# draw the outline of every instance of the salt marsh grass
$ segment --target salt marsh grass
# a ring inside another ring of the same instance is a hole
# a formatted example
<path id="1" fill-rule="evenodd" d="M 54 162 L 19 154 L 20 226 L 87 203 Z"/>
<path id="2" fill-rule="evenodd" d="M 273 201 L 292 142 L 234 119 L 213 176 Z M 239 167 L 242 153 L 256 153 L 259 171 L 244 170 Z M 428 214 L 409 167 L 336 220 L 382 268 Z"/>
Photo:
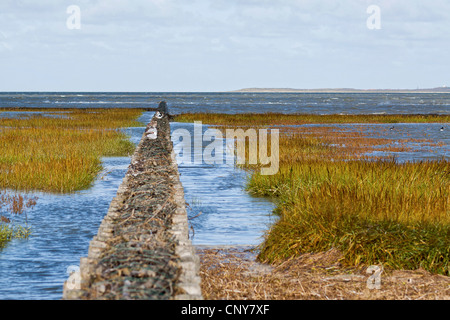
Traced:
<path id="1" fill-rule="evenodd" d="M 281 167 L 276 175 L 261 175 L 258 170 L 252 170 L 247 185 L 248 191 L 257 196 L 271 197 L 277 204 L 275 211 L 281 217 L 268 231 L 260 249 L 259 259 L 266 262 L 277 263 L 304 253 L 321 252 L 336 248 L 343 254 L 342 263 L 354 267 L 382 263 L 386 268 L 403 269 L 414 269 L 421 268 L 439 274 L 450 275 L 450 165 L 447 159 L 400 163 L 389 157 L 371 157 L 366 153 L 374 150 L 409 151 L 408 139 L 401 141 L 368 137 L 361 131 L 343 131 L 325 124 L 335 123 L 408 122 L 432 122 L 447 123 L 450 116 L 389 116 L 373 115 L 365 116 L 333 115 L 329 116 L 252 114 L 242 115 L 191 114 L 177 116 L 176 121 L 198 121 L 223 127 L 236 126 L 263 126 L 280 128 L 279 150 Z M 301 123 L 324 123 L 323 127 L 282 127 Z"/>
<path id="2" fill-rule="evenodd" d="M 35 190 L 60 193 L 71 192 L 87 188 L 91 185 L 102 168 L 101 161 L 101 156 L 125 156 L 133 152 L 134 146 L 120 128 L 141 125 L 136 119 L 143 111 L 135 109 L 94 109 L 88 110 L 64 109 L 64 118 L 52 118 L 39 115 L 22 118 L 0 118 L 0 188 L 6 188 L 16 190 Z"/>
<path id="3" fill-rule="evenodd" d="M 256 173 L 250 178 L 248 188 L 253 194 L 274 197 L 278 204 L 277 212 L 281 219 L 273 226 L 263 245 L 260 258 L 272 262 L 309 252 L 318 252 L 336 248 L 343 252 L 345 263 L 353 266 L 383 263 L 386 267 L 412 269 L 421 267 L 430 271 L 449 275 L 450 247 L 450 179 L 449 175 L 450 167 L 448 161 L 405 163 L 400 164 L 393 161 L 321 161 L 311 160 L 288 166 L 281 166 L 278 174 L 270 177 L 261 176 Z"/>

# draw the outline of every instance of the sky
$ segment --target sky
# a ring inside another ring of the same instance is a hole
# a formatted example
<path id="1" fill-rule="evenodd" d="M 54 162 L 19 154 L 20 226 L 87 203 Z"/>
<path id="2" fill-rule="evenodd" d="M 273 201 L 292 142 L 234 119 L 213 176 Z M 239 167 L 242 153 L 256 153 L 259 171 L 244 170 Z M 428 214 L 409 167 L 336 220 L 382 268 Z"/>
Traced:
<path id="1" fill-rule="evenodd" d="M 0 91 L 74 91 L 193 92 L 227 91 L 243 88 L 300 88 L 412 89 L 450 86 L 450 1 L 444 0 L 221 0 L 0 0 Z M 67 10 L 75 6 L 78 11 Z"/>

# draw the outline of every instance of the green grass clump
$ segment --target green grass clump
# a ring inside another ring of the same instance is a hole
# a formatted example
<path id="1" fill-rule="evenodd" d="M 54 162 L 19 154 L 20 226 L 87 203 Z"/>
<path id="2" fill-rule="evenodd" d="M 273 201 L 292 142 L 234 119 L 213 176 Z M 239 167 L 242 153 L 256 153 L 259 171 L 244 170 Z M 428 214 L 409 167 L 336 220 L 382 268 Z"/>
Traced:
<path id="1" fill-rule="evenodd" d="M 6 245 L 9 242 L 13 239 L 24 239 L 28 238 L 31 232 L 29 227 L 23 226 L 21 225 L 13 226 L 6 224 L 0 223 L 0 249 L 3 249 Z"/>

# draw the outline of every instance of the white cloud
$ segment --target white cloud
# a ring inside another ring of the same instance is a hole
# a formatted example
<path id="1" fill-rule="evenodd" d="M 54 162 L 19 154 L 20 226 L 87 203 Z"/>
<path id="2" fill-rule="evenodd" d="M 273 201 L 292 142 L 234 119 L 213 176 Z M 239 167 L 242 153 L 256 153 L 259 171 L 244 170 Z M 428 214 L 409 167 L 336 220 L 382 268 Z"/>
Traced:
<path id="1" fill-rule="evenodd" d="M 450 71 L 446 55 L 449 50 L 450 4 L 447 0 L 435 0 L 431 3 L 414 0 L 361 0 L 357 1 L 315 0 L 199 0 L 195 1 L 175 0 L 65 0 L 1 0 L 0 5 L 0 67 L 5 74 L 15 72 L 14 76 L 25 80 L 38 64 L 55 76 L 39 83 L 48 90 L 56 90 L 63 85 L 69 90 L 91 85 L 100 90 L 109 90 L 101 87 L 102 81 L 109 84 L 104 75 L 114 69 L 123 76 L 116 78 L 126 90 L 142 90 L 151 84 L 159 90 L 217 90 L 257 85 L 302 87 L 327 86 L 382 87 L 387 74 L 391 84 L 407 88 L 427 66 L 429 71 L 439 64 L 440 72 L 432 77 L 427 73 L 429 87 L 442 82 Z M 80 6 L 82 30 L 66 29 L 66 7 L 73 4 Z M 366 7 L 375 3 L 381 8 L 382 30 L 368 30 Z M 79 73 L 90 73 L 91 82 L 68 78 L 65 82 L 57 81 L 57 77 L 65 72 Z M 10 82 L 0 78 L 0 89 L 21 90 L 20 85 L 26 82 Z M 157 76 L 163 72 L 169 75 L 164 82 Z M 25 85 L 30 87 L 39 85 L 31 82 Z M 368 72 L 378 76 L 367 77 Z"/>

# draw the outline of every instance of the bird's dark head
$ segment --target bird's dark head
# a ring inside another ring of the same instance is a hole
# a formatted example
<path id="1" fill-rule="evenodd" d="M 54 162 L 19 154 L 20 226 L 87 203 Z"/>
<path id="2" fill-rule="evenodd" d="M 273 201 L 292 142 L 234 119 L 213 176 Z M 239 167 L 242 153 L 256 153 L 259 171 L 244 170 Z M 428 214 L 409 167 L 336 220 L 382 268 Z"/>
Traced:
<path id="1" fill-rule="evenodd" d="M 167 107 L 167 103 L 165 101 L 161 101 L 158 106 L 158 111 L 161 111 L 159 112 L 166 114 L 164 113 L 168 113 Z"/>

